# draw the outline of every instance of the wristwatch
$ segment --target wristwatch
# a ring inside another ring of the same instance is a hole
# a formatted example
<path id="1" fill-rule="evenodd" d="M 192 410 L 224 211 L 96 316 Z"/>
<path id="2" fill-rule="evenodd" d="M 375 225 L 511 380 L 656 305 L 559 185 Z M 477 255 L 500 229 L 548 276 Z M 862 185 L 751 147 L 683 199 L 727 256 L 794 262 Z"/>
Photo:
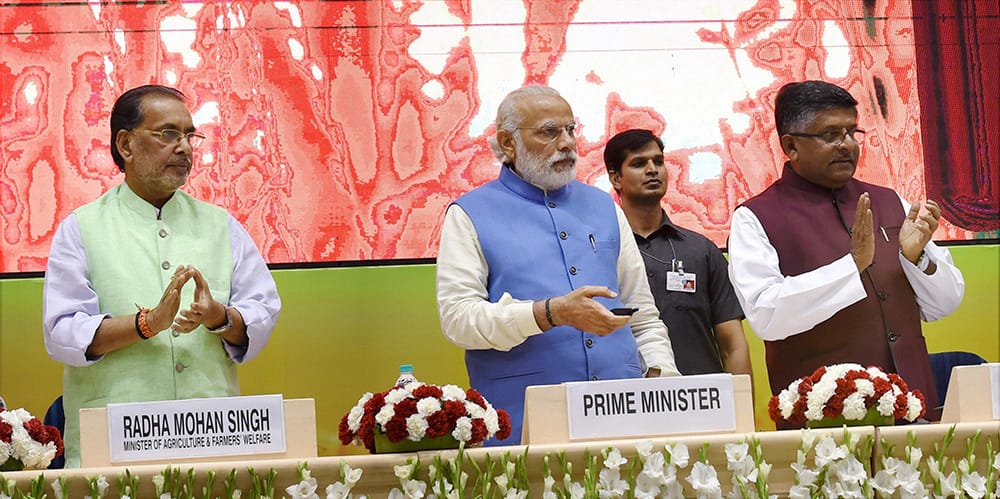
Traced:
<path id="1" fill-rule="evenodd" d="M 213 329 L 207 329 L 211 333 L 216 334 L 220 334 L 229 330 L 232 328 L 232 322 L 229 315 L 228 310 L 228 306 L 225 310 L 226 323 L 222 325 L 217 328 Z"/>

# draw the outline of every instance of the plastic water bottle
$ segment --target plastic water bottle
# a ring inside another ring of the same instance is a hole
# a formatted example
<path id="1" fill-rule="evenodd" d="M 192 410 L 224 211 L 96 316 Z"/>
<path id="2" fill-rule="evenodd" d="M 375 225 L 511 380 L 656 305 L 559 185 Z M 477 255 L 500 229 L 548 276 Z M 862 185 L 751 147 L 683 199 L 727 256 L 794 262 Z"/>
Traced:
<path id="1" fill-rule="evenodd" d="M 396 381 L 395 384 L 396 387 L 401 387 L 416 381 L 416 379 L 413 373 L 413 368 L 412 364 L 402 364 L 399 368 L 399 376 Z"/>

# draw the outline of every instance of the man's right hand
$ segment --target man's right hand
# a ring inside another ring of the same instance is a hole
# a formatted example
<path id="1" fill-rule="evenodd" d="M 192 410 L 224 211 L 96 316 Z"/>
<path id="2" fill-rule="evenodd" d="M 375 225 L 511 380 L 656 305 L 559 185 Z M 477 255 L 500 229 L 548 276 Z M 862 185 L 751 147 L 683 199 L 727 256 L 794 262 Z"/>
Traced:
<path id="1" fill-rule="evenodd" d="M 870 198 L 868 193 L 863 193 L 859 198 L 853 227 L 851 231 L 851 253 L 860 274 L 872 264 L 874 258 L 875 244 L 873 226 L 873 215 L 870 206 Z"/>
<path id="2" fill-rule="evenodd" d="M 549 305 L 553 322 L 557 325 L 568 325 L 580 330 L 601 336 L 605 336 L 625 326 L 630 321 L 630 316 L 617 316 L 613 314 L 601 303 L 593 299 L 597 296 L 613 298 L 618 295 L 608 288 L 603 286 L 583 286 L 563 296 L 552 298 Z M 544 318 L 544 301 L 537 302 L 536 307 L 542 306 L 542 314 Z M 547 321 L 538 323 L 547 325 Z"/>

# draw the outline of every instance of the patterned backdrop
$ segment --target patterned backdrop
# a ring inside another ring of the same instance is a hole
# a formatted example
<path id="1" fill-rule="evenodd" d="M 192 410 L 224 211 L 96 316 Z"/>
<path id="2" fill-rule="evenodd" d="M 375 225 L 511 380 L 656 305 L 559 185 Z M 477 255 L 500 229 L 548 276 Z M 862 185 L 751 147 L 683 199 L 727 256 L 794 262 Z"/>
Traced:
<path id="1" fill-rule="evenodd" d="M 124 179 L 109 157 L 109 112 L 114 99 L 126 89 L 149 82 L 176 86 L 188 95 L 196 126 L 208 135 L 185 191 L 226 208 L 246 226 L 270 263 L 391 260 L 435 257 L 442 214 L 451 199 L 495 177 L 499 168 L 486 143 L 498 103 L 507 92 L 525 83 L 545 83 L 558 89 L 570 102 L 580 124 L 578 178 L 609 190 L 601 154 L 607 137 L 629 127 L 648 127 L 663 135 L 671 180 L 665 206 L 676 222 L 703 232 L 724 247 L 733 208 L 777 178 L 783 159 L 773 128 L 772 99 L 782 83 L 804 79 L 826 79 L 847 88 L 860 102 L 859 126 L 869 130 L 862 152 L 859 178 L 896 188 L 908 200 L 922 200 L 926 194 L 912 9 L 909 0 L 747 1 L 582 0 L 264 1 L 177 1 L 67 2 L 24 1 L 0 4 L 0 238 L 0 273 L 43 271 L 51 238 L 62 217 Z M 984 236 L 945 221 L 937 239 L 967 239 Z"/>

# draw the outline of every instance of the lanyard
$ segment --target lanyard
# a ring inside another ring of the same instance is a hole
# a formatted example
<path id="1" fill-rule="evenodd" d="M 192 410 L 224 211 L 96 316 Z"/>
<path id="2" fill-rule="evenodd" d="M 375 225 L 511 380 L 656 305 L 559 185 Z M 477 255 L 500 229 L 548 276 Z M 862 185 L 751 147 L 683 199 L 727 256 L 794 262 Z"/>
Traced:
<path id="1" fill-rule="evenodd" d="M 672 257 L 669 262 L 662 260 L 640 248 L 639 251 L 644 255 L 660 263 L 667 265 L 670 271 L 684 273 L 683 264 L 683 260 L 678 260 L 674 246 L 671 239 L 668 236 L 667 240 L 671 250 Z"/>

